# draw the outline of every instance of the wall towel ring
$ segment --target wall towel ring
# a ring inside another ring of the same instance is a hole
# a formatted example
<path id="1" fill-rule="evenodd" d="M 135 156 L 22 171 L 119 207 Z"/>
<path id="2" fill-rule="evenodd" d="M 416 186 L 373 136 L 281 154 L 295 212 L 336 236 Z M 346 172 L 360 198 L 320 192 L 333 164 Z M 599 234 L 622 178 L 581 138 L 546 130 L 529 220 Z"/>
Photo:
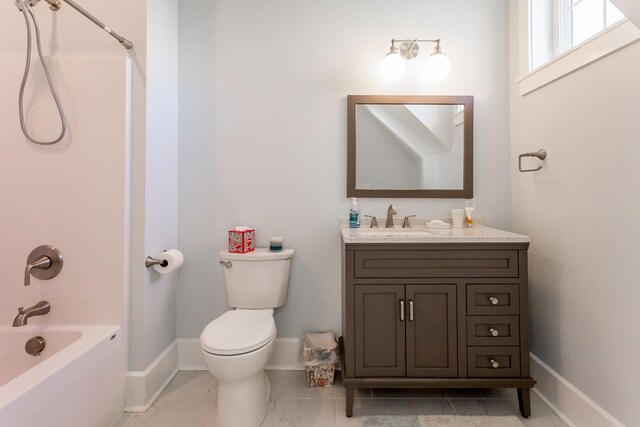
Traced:
<path id="1" fill-rule="evenodd" d="M 520 153 L 518 161 L 519 171 L 522 172 L 531 172 L 540 170 L 543 166 L 541 165 L 534 169 L 522 169 L 522 167 L 521 162 L 523 157 L 536 157 L 540 159 L 541 160 L 543 160 L 547 157 L 547 153 L 545 149 L 542 149 L 536 152 L 532 152 L 521 154 Z"/>

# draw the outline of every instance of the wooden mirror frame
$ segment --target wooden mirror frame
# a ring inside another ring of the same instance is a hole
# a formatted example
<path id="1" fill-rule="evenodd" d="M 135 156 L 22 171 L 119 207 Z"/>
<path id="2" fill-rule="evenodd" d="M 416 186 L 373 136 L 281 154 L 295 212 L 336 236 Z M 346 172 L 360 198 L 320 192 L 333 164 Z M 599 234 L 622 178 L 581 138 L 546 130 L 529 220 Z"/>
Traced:
<path id="1" fill-rule="evenodd" d="M 473 96 L 396 96 L 374 95 L 348 95 L 347 100 L 348 105 L 347 144 L 347 197 L 373 198 L 377 197 L 400 198 L 473 198 Z M 464 104 L 464 119 L 463 189 L 356 189 L 356 108 L 358 104 L 384 104 L 388 105 L 409 104 L 456 105 Z"/>

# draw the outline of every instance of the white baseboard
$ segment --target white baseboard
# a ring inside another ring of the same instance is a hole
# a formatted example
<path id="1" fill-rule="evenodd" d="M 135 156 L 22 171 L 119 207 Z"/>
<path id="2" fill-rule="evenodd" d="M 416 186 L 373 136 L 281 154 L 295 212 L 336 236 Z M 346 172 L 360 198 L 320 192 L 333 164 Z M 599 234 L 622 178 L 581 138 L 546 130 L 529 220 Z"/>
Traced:
<path id="1" fill-rule="evenodd" d="M 280 338 L 276 340 L 274 350 L 265 369 L 268 370 L 303 370 L 304 368 L 300 363 L 298 359 L 299 339 L 295 338 Z M 202 358 L 199 339 L 178 339 L 179 369 L 182 371 L 187 371 L 208 370 Z"/>
<path id="2" fill-rule="evenodd" d="M 199 339 L 178 339 L 179 369 L 182 371 L 194 371 L 207 370 L 207 368 L 202 357 Z"/>
<path id="3" fill-rule="evenodd" d="M 304 366 L 300 364 L 299 357 L 300 339 L 296 338 L 281 338 L 276 340 L 275 347 L 265 369 L 268 370 L 305 370 Z"/>
<path id="4" fill-rule="evenodd" d="M 176 341 L 175 341 L 153 361 L 145 371 L 133 371 L 126 374 L 125 384 L 126 384 L 124 412 L 146 412 L 177 373 L 179 370 L 178 346 Z"/>
<path id="5" fill-rule="evenodd" d="M 146 412 L 177 373 L 179 371 L 206 371 L 207 368 L 202 358 L 199 339 L 177 339 L 144 371 L 130 372 L 126 374 L 126 393 L 125 412 Z M 299 339 L 293 338 L 276 339 L 274 350 L 265 369 L 270 370 L 302 370 L 305 368 L 298 362 Z"/>
<path id="6" fill-rule="evenodd" d="M 572 384 L 533 354 L 531 354 L 531 376 L 538 382 L 533 390 L 565 423 L 572 427 L 626 427 L 622 423 L 596 403 Z"/>

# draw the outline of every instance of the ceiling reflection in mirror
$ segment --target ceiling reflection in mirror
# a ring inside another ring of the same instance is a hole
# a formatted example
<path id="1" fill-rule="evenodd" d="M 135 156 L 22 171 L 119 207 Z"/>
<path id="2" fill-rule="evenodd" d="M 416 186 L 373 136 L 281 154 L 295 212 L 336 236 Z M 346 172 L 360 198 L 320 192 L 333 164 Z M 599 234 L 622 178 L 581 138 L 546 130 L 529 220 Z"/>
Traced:
<path id="1" fill-rule="evenodd" d="M 431 105 L 409 104 L 398 105 L 378 104 L 359 104 L 356 108 L 356 189 L 463 189 L 464 130 L 464 104 L 446 105 Z"/>

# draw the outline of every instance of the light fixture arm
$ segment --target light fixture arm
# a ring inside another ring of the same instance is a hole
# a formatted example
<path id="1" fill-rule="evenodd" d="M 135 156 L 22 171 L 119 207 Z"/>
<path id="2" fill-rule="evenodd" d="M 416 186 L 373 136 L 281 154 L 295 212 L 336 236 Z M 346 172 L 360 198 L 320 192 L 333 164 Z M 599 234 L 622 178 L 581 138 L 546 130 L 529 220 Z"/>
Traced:
<path id="1" fill-rule="evenodd" d="M 431 43 L 435 44 L 434 49 L 427 59 L 426 64 L 427 77 L 434 82 L 445 78 L 448 74 L 451 66 L 448 58 L 441 48 L 441 39 L 400 39 L 392 38 L 390 49 L 382 61 L 381 68 L 383 75 L 387 80 L 392 81 L 401 77 L 404 72 L 405 67 L 403 59 L 410 60 L 418 56 L 421 43 Z"/>
<path id="2" fill-rule="evenodd" d="M 440 39 L 438 39 L 434 42 L 436 42 L 436 46 L 434 48 L 434 54 L 441 54 L 442 52 L 440 44 Z"/>
<path id="3" fill-rule="evenodd" d="M 425 43 L 429 42 L 434 43 L 440 43 L 441 39 L 439 38 L 437 39 L 392 39 L 392 44 L 393 42 L 402 43 L 407 43 L 411 42 L 416 43 Z"/>
<path id="4" fill-rule="evenodd" d="M 440 43 L 441 39 L 397 39 L 393 38 L 391 41 L 391 47 L 389 53 L 399 53 L 403 57 L 408 60 L 415 58 L 419 53 L 419 43 L 435 43 L 434 53 L 441 53 Z M 396 42 L 400 44 L 399 51 L 396 46 Z"/>
<path id="5" fill-rule="evenodd" d="M 394 54 L 398 53 L 398 49 L 396 46 L 396 40 L 392 38 L 390 47 L 388 55 L 389 54 Z"/>

